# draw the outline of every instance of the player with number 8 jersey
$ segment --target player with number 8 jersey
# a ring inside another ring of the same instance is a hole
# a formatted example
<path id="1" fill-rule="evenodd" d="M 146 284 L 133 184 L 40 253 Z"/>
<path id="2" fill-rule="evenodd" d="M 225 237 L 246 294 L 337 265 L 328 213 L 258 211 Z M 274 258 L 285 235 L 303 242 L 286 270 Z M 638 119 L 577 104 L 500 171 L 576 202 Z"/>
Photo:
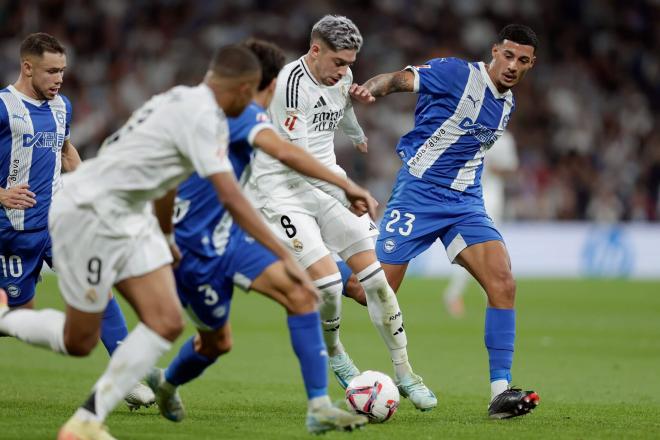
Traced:
<path id="1" fill-rule="evenodd" d="M 331 253 L 337 253 L 356 275 L 365 291 L 369 315 L 389 351 L 401 393 L 410 399 L 417 408 L 424 411 L 434 408 L 437 403 L 436 397 L 413 371 L 407 356 L 407 340 L 401 311 L 394 293 L 389 286 L 375 253 L 373 237 L 377 234 L 377 229 L 367 216 L 358 217 L 349 210 L 346 197 L 334 186 L 315 179 L 305 178 L 259 150 L 254 160 L 252 174 L 247 186 L 250 196 L 276 234 L 291 250 L 310 275 L 323 296 L 320 311 L 330 365 L 341 386 L 345 387 L 359 372 L 340 341 L 342 277 Z M 307 54 L 285 66 L 278 78 L 275 94 L 269 109 L 273 124 L 281 135 L 307 151 L 336 173 L 345 176 L 344 170 L 337 164 L 334 149 L 334 132 L 341 127 L 359 150 L 366 152 L 367 140 L 355 117 L 349 94 L 354 82 L 349 65 L 355 61 L 362 44 L 362 38 L 355 24 L 347 17 L 326 15 L 312 28 L 310 48 Z"/>

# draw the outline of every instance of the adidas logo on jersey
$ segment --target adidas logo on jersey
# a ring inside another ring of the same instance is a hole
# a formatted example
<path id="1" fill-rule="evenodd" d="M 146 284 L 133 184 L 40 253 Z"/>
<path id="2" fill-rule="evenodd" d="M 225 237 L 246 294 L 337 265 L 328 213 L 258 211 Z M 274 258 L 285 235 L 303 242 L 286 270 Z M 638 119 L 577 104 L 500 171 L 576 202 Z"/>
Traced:
<path id="1" fill-rule="evenodd" d="M 322 107 L 327 105 L 325 100 L 324 100 L 323 96 L 321 96 L 313 108 L 315 109 L 318 108 Z"/>

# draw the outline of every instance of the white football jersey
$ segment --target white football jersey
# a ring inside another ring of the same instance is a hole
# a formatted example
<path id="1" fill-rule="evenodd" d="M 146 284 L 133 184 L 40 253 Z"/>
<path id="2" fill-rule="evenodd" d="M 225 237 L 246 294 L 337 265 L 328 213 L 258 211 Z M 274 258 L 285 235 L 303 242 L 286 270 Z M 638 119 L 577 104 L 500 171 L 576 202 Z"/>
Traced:
<path id="1" fill-rule="evenodd" d="M 500 221 L 502 217 L 504 208 L 505 196 L 504 179 L 492 170 L 511 171 L 515 171 L 518 167 L 518 158 L 516 150 L 516 143 L 514 137 L 506 130 L 499 139 L 495 142 L 486 155 L 483 173 L 481 177 L 481 181 L 483 192 L 483 196 L 486 210 L 489 215 L 496 223 Z"/>
<path id="2" fill-rule="evenodd" d="M 63 192 L 79 206 L 89 205 L 101 214 L 143 212 L 148 209 L 148 202 L 162 196 L 195 171 L 204 176 L 222 172 L 232 172 L 227 152 L 229 130 L 224 112 L 218 105 L 210 88 L 203 83 L 195 87 L 178 86 L 153 97 L 133 113 L 130 119 L 114 134 L 106 139 L 96 158 L 83 162 L 76 171 L 64 177 L 65 181 Z"/>
<path id="3" fill-rule="evenodd" d="M 352 105 L 348 92 L 353 80 L 352 72 L 349 68 L 347 73 L 337 84 L 330 86 L 319 84 L 313 76 L 303 57 L 286 65 L 279 74 L 274 96 L 269 108 L 270 117 L 277 132 L 284 138 L 305 149 L 329 169 L 341 174 L 345 174 L 337 164 L 334 148 L 334 135 L 346 111 Z M 297 187 L 302 191 L 306 185 L 295 185 L 290 182 L 304 178 L 261 150 L 257 150 L 252 166 L 252 179 L 258 179 L 264 176 L 270 176 L 275 180 L 268 179 L 269 184 L 288 184 L 293 190 Z M 318 180 L 309 178 L 308 181 L 317 186 Z"/>

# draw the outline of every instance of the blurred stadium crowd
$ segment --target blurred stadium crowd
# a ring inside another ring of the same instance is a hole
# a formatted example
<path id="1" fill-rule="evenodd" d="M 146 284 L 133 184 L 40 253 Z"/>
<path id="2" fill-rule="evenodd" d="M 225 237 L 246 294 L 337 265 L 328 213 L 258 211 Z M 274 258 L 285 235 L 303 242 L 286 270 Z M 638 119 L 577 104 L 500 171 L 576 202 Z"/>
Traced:
<path id="1" fill-rule="evenodd" d="M 0 3 L 0 76 L 3 86 L 14 82 L 18 74 L 18 46 L 25 35 L 39 30 L 53 34 L 68 47 L 68 64 L 63 91 L 74 105 L 72 140 L 84 157 L 92 157 L 103 139 L 121 125 L 134 109 L 153 94 L 178 83 L 194 84 L 200 81 L 213 48 L 254 35 L 280 44 L 292 60 L 306 52 L 311 25 L 326 12 L 346 15 L 355 21 L 366 41 L 353 69 L 356 82 L 362 82 L 380 72 L 396 70 L 434 57 L 453 56 L 489 61 L 492 41 L 503 24 L 518 22 L 530 25 L 538 33 L 541 43 L 535 68 L 514 91 L 517 109 L 509 127 L 517 140 L 521 167 L 507 184 L 506 218 L 531 220 L 660 221 L 660 1 L 656 0 L 465 0 L 279 1 L 257 0 L 85 0 L 5 0 Z M 338 137 L 338 159 L 354 179 L 367 185 L 384 207 L 399 163 L 394 148 L 400 136 L 413 126 L 414 95 L 388 97 L 370 107 L 358 106 L 356 111 L 369 138 L 370 155 L 362 157 L 342 135 Z"/>

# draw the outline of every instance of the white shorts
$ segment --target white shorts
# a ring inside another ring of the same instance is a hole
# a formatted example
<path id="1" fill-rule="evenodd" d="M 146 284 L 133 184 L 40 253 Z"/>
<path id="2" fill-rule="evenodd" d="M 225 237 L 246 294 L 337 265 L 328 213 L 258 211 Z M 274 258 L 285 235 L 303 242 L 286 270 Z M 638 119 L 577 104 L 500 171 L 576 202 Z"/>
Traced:
<path id="1" fill-rule="evenodd" d="M 54 265 L 57 269 L 59 287 L 67 304 L 80 311 L 92 313 L 102 312 L 107 304 L 111 288 L 118 282 L 128 278 L 144 275 L 170 263 L 172 259 L 168 244 L 160 230 L 156 219 L 150 214 L 130 214 L 127 223 L 120 216 L 108 220 L 116 226 L 111 228 L 103 222 L 100 215 L 90 207 L 79 207 L 65 195 L 58 194 L 54 197 L 49 216 L 49 228 L 52 240 Z M 116 227 L 122 224 L 130 224 L 131 228 L 123 233 Z"/>
<path id="2" fill-rule="evenodd" d="M 335 198 L 306 183 L 310 187 L 305 191 L 287 196 L 283 194 L 270 194 L 263 199 L 262 213 L 273 232 L 288 246 L 301 265 L 306 268 L 332 252 L 339 254 L 345 260 L 355 253 L 374 248 L 373 238 L 378 234 L 378 230 L 367 214 L 359 217 L 346 208 Z"/>

